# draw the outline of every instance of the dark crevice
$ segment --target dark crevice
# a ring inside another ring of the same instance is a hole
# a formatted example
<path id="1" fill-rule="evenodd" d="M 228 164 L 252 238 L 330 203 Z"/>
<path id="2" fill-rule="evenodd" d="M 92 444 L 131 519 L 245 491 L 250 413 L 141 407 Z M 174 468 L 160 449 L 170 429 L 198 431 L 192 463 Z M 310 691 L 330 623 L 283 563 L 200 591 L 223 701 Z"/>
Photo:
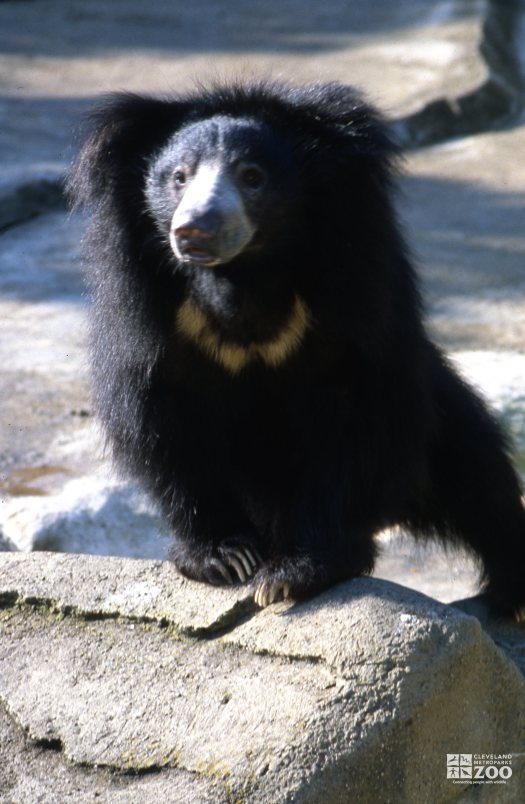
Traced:
<path id="1" fill-rule="evenodd" d="M 48 751 L 63 752 L 64 747 L 61 739 L 57 737 L 49 738 L 39 738 L 35 740 L 30 740 L 33 747 Z"/>
<path id="2" fill-rule="evenodd" d="M 186 631 L 186 635 L 201 639 L 218 639 L 233 631 L 238 627 L 246 623 L 254 617 L 261 610 L 254 604 L 252 596 L 238 601 L 226 613 L 210 626 L 202 628 L 197 628 Z"/>
<path id="3" fill-rule="evenodd" d="M 141 777 L 161 774 L 168 768 L 176 768 L 177 764 L 165 764 L 167 765 L 155 764 L 142 767 L 132 768 L 125 768 L 115 765 L 100 765 L 97 767 L 104 767 L 117 776 L 124 777 Z M 86 765 L 86 767 L 91 767 L 90 765 Z"/>
<path id="4" fill-rule="evenodd" d="M 0 609 L 11 609 L 17 604 L 19 597 L 16 592 L 5 592 L 0 594 Z"/>

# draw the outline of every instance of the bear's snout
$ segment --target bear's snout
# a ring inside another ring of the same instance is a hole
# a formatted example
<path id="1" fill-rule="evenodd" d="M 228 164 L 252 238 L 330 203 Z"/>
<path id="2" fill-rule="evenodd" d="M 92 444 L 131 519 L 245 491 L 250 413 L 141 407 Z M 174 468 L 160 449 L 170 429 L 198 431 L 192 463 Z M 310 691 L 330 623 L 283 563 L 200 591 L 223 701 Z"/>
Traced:
<path id="1" fill-rule="evenodd" d="M 183 261 L 197 262 L 210 265 L 223 264 L 229 262 L 241 253 L 250 241 L 256 229 L 245 211 L 243 198 L 227 170 L 221 167 L 204 163 L 190 180 L 172 218 L 170 233 L 170 242 L 175 255 Z"/>
<path id="2" fill-rule="evenodd" d="M 219 258 L 217 237 L 220 231 L 220 221 L 217 215 L 208 215 L 191 219 L 171 230 L 172 249 L 183 259 L 188 259 L 196 262 L 213 264 Z"/>

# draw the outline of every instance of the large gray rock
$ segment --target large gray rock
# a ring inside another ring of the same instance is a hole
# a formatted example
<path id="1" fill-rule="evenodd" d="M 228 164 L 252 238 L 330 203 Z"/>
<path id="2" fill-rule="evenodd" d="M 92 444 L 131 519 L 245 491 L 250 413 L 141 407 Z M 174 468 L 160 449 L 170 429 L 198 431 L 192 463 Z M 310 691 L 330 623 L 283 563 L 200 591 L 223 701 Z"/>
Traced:
<path id="1" fill-rule="evenodd" d="M 59 769 L 70 781 L 78 769 L 108 768 L 107 801 L 116 771 L 157 772 L 166 801 L 327 802 L 372 802 L 471 801 L 518 802 L 525 796 L 525 764 L 519 752 L 525 738 L 525 681 L 514 665 L 499 652 L 475 619 L 401 587 L 376 580 L 354 580 L 301 605 L 280 604 L 259 612 L 247 590 L 219 591 L 185 581 L 167 564 L 73 556 L 0 554 L 0 598 L 3 602 L 0 642 L 0 696 L 11 715 L 32 741 L 63 753 L 72 770 Z M 512 776 L 496 788 L 487 782 L 476 788 L 447 778 L 447 754 L 512 754 Z M 11 791 L 32 789 L 14 760 L 15 751 L 8 752 Z M 43 802 L 60 801 L 58 770 L 54 767 Z M 157 801 L 158 790 L 143 788 L 140 801 Z M 27 760 L 34 780 L 34 757 Z M 19 793 L 16 801 L 31 801 Z"/>

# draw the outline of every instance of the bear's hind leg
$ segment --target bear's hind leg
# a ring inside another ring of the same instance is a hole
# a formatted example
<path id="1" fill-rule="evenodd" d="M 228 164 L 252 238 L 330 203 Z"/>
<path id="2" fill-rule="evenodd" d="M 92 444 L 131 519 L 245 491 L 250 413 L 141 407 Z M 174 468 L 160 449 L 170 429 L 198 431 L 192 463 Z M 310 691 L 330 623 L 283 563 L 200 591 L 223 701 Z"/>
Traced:
<path id="1" fill-rule="evenodd" d="M 497 424 L 477 396 L 452 373 L 445 375 L 440 390 L 440 414 L 439 434 L 432 452 L 431 464 L 433 524 L 446 540 L 467 546 L 480 560 L 482 565 L 481 587 L 488 594 L 494 614 L 519 617 L 525 609 L 525 511 L 519 479 L 507 454 L 505 439 Z"/>

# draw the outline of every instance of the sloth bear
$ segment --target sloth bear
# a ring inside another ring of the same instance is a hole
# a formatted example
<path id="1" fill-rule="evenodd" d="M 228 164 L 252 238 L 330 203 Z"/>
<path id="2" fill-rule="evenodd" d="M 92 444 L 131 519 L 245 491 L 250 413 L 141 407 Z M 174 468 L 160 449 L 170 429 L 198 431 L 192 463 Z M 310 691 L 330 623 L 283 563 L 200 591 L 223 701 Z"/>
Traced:
<path id="1" fill-rule="evenodd" d="M 479 559 L 482 585 L 496 613 L 519 616 L 525 604 L 525 516 L 519 481 L 509 459 L 504 435 L 478 396 L 460 379 L 425 333 L 417 280 L 392 204 L 397 152 L 378 113 L 352 88 L 334 83 L 302 87 L 252 82 L 212 86 L 163 100 L 124 93 L 108 97 L 92 114 L 84 144 L 68 181 L 74 203 L 90 207 L 93 221 L 86 240 L 91 297 L 91 347 L 96 407 L 117 462 L 157 499 L 173 532 L 172 560 L 184 576 L 213 584 L 253 583 L 257 605 L 310 596 L 334 583 L 372 571 L 376 553 L 374 534 L 397 523 L 413 533 L 467 548 Z"/>

